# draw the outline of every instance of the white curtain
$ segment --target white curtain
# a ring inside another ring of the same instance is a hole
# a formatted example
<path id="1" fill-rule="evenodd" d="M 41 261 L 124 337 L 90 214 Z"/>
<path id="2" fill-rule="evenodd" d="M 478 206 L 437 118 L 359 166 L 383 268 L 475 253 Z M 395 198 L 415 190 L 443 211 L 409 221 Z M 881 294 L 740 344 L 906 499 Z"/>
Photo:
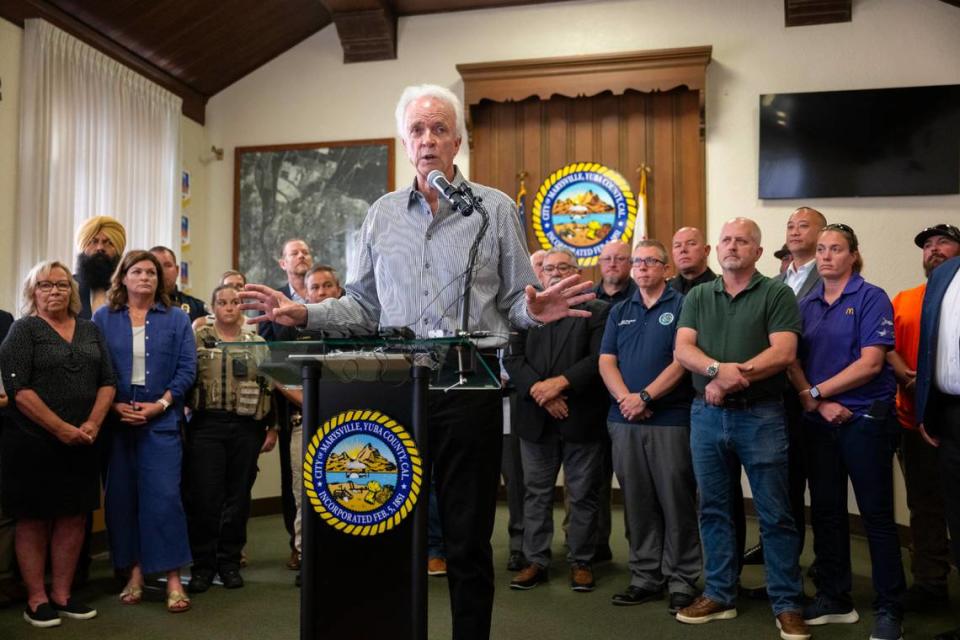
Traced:
<path id="1" fill-rule="evenodd" d="M 18 238 L 18 284 L 34 264 L 45 259 L 58 259 L 72 266 L 77 252 L 73 238 L 80 223 L 93 215 L 111 215 L 123 223 L 127 231 L 127 250 L 162 244 L 176 249 L 179 225 L 180 123 L 181 99 L 66 33 L 39 19 L 26 20 L 23 42 L 22 89 L 17 230 Z"/>

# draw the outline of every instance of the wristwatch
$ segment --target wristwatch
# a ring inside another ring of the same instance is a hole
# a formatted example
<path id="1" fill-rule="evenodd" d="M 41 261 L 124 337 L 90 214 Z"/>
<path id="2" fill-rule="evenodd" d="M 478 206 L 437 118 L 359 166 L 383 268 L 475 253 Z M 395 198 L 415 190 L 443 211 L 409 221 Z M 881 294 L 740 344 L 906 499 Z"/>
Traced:
<path id="1" fill-rule="evenodd" d="M 162 407 L 164 412 L 169 409 L 170 405 L 172 404 L 165 399 L 161 397 L 157 401 Z"/>
<path id="2" fill-rule="evenodd" d="M 815 385 L 810 387 L 809 392 L 812 399 L 816 400 L 820 400 L 822 396 L 820 391 L 818 387 Z"/>
<path id="3" fill-rule="evenodd" d="M 718 374 L 720 369 L 720 365 L 719 361 L 714 361 L 707 367 L 705 371 L 705 375 L 709 378 L 714 379 Z"/>
<path id="4" fill-rule="evenodd" d="M 645 404 L 649 404 L 653 400 L 649 393 L 648 393 L 646 389 L 642 389 L 638 394 L 641 399 Z"/>

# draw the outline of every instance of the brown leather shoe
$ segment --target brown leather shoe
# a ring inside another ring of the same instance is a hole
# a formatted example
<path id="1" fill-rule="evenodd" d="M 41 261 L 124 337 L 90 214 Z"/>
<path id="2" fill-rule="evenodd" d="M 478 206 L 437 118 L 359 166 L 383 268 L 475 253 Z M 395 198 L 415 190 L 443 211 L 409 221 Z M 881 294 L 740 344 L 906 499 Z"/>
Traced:
<path id="1" fill-rule="evenodd" d="M 735 607 L 731 605 L 723 605 L 705 596 L 699 596 L 691 605 L 680 610 L 676 615 L 676 619 L 680 622 L 690 624 L 702 624 L 717 620 L 731 619 L 737 617 L 737 611 Z"/>
<path id="2" fill-rule="evenodd" d="M 292 550 L 289 558 L 286 564 L 286 567 L 291 570 L 298 571 L 301 567 L 301 561 L 300 554 L 298 554 L 296 550 Z"/>
<path id="3" fill-rule="evenodd" d="M 570 580 L 571 589 L 578 592 L 589 592 L 594 590 L 595 584 L 591 566 L 586 564 L 577 564 L 571 567 Z"/>
<path id="4" fill-rule="evenodd" d="M 429 576 L 438 577 L 442 577 L 447 575 L 447 564 L 445 558 L 433 557 L 428 558 L 427 572 Z"/>
<path id="5" fill-rule="evenodd" d="M 799 611 L 790 611 L 781 613 L 777 617 L 777 626 L 780 631 L 780 637 L 784 640 L 808 640 L 811 636 L 808 627 Z"/>
<path id="6" fill-rule="evenodd" d="M 510 582 L 510 588 L 516 590 L 527 590 L 532 589 L 541 583 L 547 582 L 548 576 L 546 568 L 534 563 L 531 563 L 519 572 Z"/>

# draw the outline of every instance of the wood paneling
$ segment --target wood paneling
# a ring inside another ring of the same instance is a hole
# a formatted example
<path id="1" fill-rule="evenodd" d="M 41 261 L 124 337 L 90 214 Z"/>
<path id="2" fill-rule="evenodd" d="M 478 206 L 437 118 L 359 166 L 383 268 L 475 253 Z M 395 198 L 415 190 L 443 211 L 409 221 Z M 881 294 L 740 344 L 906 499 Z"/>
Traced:
<path id="1" fill-rule="evenodd" d="M 621 94 L 630 89 L 642 92 L 665 91 L 681 87 L 700 92 L 702 105 L 702 94 L 705 84 L 705 69 L 712 55 L 712 46 L 681 48 L 621 53 L 507 61 L 456 65 L 464 81 L 464 100 L 467 105 L 474 105 L 485 99 L 495 101 L 522 100 L 534 95 L 546 101 L 556 94 L 572 98 L 597 95 L 606 91 Z"/>
<path id="2" fill-rule="evenodd" d="M 397 37 L 397 17 L 392 7 L 387 4 L 385 0 L 323 0 L 336 26 L 344 54 L 344 63 L 348 63 L 396 59 Z"/>
<path id="3" fill-rule="evenodd" d="M 704 88 L 711 46 L 614 54 L 468 64 L 457 67 L 463 78 L 471 143 L 471 178 L 514 195 L 518 190 L 520 173 L 525 172 L 528 195 L 528 210 L 532 213 L 533 200 L 540 185 L 555 171 L 574 162 L 599 162 L 621 173 L 637 196 L 641 166 L 647 166 L 647 235 L 668 244 L 675 229 L 685 225 L 705 227 Z M 532 227 L 532 215 L 527 215 L 527 243 L 531 250 L 539 247 Z M 595 279 L 599 274 L 591 267 L 585 275 Z"/>
<path id="4" fill-rule="evenodd" d="M 626 178 L 635 194 L 639 183 L 637 170 L 643 162 L 652 167 L 648 182 L 648 235 L 668 244 L 675 229 L 685 225 L 704 227 L 705 217 L 703 141 L 700 134 L 700 97 L 697 91 L 679 89 L 660 93 L 642 93 L 630 90 L 620 96 L 607 92 L 593 97 L 571 98 L 557 96 L 545 101 L 535 97 L 520 101 L 495 102 L 486 99 L 471 107 L 471 178 L 513 195 L 518 191 L 520 171 L 527 172 L 528 212 L 539 185 L 554 171 L 574 162 L 600 162 L 618 171 Z M 526 232 L 529 246 L 533 251 L 537 245 L 528 214 Z M 595 279 L 600 274 L 594 269 L 587 269 L 584 274 Z"/>

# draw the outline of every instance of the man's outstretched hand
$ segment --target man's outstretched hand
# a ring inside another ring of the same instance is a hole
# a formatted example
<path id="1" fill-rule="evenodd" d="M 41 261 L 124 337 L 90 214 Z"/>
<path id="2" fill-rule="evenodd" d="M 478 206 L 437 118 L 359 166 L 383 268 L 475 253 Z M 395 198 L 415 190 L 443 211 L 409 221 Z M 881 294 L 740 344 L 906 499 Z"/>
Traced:
<path id="1" fill-rule="evenodd" d="M 239 306 L 240 311 L 251 310 L 258 311 L 261 315 L 246 319 L 248 323 L 274 322 L 286 326 L 304 326 L 307 321 L 307 311 L 305 305 L 293 301 L 280 292 L 264 285 L 256 284 L 247 284 L 239 295 L 245 302 Z"/>
<path id="2" fill-rule="evenodd" d="M 535 320 L 544 324 L 567 317 L 590 317 L 591 313 L 585 310 L 574 309 L 575 306 L 591 300 L 596 297 L 591 290 L 594 285 L 591 281 L 581 281 L 579 275 L 574 274 L 541 291 L 532 286 L 527 286 L 525 291 L 528 314 Z"/>

